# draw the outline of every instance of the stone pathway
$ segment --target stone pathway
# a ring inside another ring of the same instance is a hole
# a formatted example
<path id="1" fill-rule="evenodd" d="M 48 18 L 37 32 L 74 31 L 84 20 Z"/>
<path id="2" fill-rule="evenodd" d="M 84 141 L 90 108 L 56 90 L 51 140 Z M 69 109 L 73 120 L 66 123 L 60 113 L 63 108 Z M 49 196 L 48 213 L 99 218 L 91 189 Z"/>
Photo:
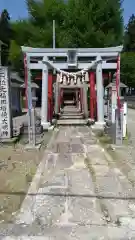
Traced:
<path id="1" fill-rule="evenodd" d="M 22 206 L 15 220 L 15 223 L 8 226 L 7 230 L 1 226 L 1 238 L 7 240 L 17 239 L 50 240 L 56 239 L 61 240 L 84 240 L 115 239 L 120 240 L 135 239 L 135 190 L 126 177 L 111 161 L 106 155 L 102 148 L 98 145 L 94 136 L 89 128 L 85 126 L 79 127 L 70 127 L 61 127 L 55 139 L 46 151 L 43 160 L 39 166 L 39 170 L 35 177 L 34 181 Z"/>

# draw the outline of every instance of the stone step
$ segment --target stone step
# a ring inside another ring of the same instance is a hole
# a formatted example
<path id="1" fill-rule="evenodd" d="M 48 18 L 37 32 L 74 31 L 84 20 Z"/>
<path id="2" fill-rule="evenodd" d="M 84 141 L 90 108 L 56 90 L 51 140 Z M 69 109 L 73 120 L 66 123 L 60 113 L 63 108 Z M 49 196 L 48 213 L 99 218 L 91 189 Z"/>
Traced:
<path id="1" fill-rule="evenodd" d="M 69 104 L 73 105 L 74 103 L 74 101 L 73 100 L 69 101 L 71 100 L 67 101 L 69 100 L 63 102 L 68 105 Z"/>
<path id="2" fill-rule="evenodd" d="M 83 116 L 81 115 L 63 115 L 63 113 L 60 117 L 60 119 L 83 119 Z"/>
<path id="3" fill-rule="evenodd" d="M 64 112 L 62 113 L 61 114 L 61 115 L 66 116 L 83 116 L 85 114 L 78 112 Z"/>
<path id="4" fill-rule="evenodd" d="M 86 119 L 61 119 L 57 121 L 57 125 L 86 125 L 88 120 Z"/>
<path id="5" fill-rule="evenodd" d="M 75 107 L 74 108 L 70 107 L 64 107 L 63 110 L 66 111 L 74 111 L 79 112 L 79 109 Z"/>
<path id="6" fill-rule="evenodd" d="M 68 116 L 73 115 L 82 115 L 84 114 L 79 111 L 63 111 L 62 114 L 66 115 L 70 115 Z"/>

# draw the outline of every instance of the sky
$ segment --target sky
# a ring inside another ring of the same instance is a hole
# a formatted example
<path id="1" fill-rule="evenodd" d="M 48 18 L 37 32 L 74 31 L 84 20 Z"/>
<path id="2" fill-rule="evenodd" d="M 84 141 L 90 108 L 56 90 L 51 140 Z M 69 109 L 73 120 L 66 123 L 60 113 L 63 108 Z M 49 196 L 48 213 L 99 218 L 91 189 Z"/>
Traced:
<path id="1" fill-rule="evenodd" d="M 25 1 L 26 0 L 0 0 L 0 13 L 4 8 L 7 9 L 10 14 L 11 18 L 14 20 L 21 18 L 27 17 L 28 13 L 27 12 Z M 124 0 L 123 6 L 124 10 L 124 20 L 125 24 L 127 24 L 129 17 L 133 14 L 135 14 L 135 0 Z"/>

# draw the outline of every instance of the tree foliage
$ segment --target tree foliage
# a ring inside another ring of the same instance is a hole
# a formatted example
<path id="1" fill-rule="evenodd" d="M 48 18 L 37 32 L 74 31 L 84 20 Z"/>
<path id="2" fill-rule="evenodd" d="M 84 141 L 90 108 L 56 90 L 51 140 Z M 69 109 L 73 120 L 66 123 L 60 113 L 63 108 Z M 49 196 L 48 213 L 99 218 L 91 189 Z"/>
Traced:
<path id="1" fill-rule="evenodd" d="M 135 87 L 135 54 L 132 52 L 125 52 L 121 54 L 121 81 L 128 85 L 130 87 Z"/>
<path id="2" fill-rule="evenodd" d="M 62 34 L 60 34 L 60 45 L 64 46 L 73 47 L 102 47 L 118 45 L 122 42 L 123 28 L 123 20 L 122 15 L 121 2 L 118 0 L 112 1 L 114 0 L 107 0 L 103 1 L 97 0 L 79 0 L 77 1 L 73 0 L 69 0 L 67 6 L 67 12 L 62 27 Z"/>
<path id="3" fill-rule="evenodd" d="M 124 50 L 127 52 L 135 52 L 135 15 L 132 15 L 129 19 L 129 21 L 127 25 L 125 30 L 124 43 Z"/>
<path id="4" fill-rule="evenodd" d="M 97 0 L 70 0 L 66 1 L 62 0 L 27 0 L 27 5 L 29 16 L 27 20 L 22 20 L 12 23 L 12 27 L 14 32 L 14 44 L 12 41 L 12 45 L 10 49 L 10 60 L 16 66 L 15 56 L 18 48 L 22 45 L 34 47 L 52 47 L 52 31 L 53 19 L 56 23 L 56 47 L 78 47 L 101 47 L 114 46 L 118 45 L 122 43 L 123 31 L 123 21 L 121 4 L 121 0 L 103 0 L 105 1 Z"/>
<path id="5" fill-rule="evenodd" d="M 8 57 L 10 45 L 10 42 L 12 38 L 12 31 L 10 23 L 10 17 L 8 11 L 5 9 L 4 9 L 1 14 L 0 19 L 0 39 L 3 43 L 2 48 L 2 54 L 1 59 L 2 57 L 2 63 L 3 65 L 7 65 L 8 63 Z"/>
<path id="6" fill-rule="evenodd" d="M 133 14 L 130 18 L 128 23 L 125 29 L 124 42 L 124 53 L 122 53 L 121 62 L 121 77 L 122 81 L 126 83 L 129 87 L 135 87 L 135 17 Z"/>

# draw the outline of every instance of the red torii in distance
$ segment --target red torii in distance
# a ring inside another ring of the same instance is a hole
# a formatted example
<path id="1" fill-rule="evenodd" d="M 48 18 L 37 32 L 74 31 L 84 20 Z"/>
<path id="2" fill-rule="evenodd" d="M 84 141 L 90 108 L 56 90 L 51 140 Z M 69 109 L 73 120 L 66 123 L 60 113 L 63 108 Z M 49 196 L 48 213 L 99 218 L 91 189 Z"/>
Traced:
<path id="1" fill-rule="evenodd" d="M 91 119 L 95 119 L 96 111 L 96 98 L 95 81 L 95 74 L 94 72 L 90 72 L 89 75 L 90 93 L 90 117 Z M 51 121 L 53 117 L 53 81 L 55 80 L 56 76 L 54 76 L 52 75 L 54 74 L 50 73 L 48 75 L 48 121 Z M 37 81 L 39 80 L 40 82 L 42 79 L 42 75 L 43 74 L 39 75 L 34 79 Z M 103 73 L 103 82 L 105 78 L 110 78 L 108 73 Z M 28 108 L 27 103 L 27 89 L 25 93 L 26 99 L 26 105 L 25 103 L 26 109 Z M 24 56 L 25 71 L 26 69 L 25 74 L 27 75 L 26 64 L 26 59 Z M 25 84 L 27 87 L 27 76 L 26 77 L 25 75 L 26 82 L 25 80 Z M 59 98 L 59 106 L 61 102 Z M 80 95 L 81 99 L 82 99 L 82 94 Z"/>
<path id="2" fill-rule="evenodd" d="M 90 118 L 94 120 L 95 119 L 96 111 L 96 98 L 95 81 L 95 74 L 94 72 L 90 72 L 89 75 L 90 92 Z M 53 74 L 49 73 L 48 80 L 48 120 L 52 120 L 53 108 L 52 99 L 51 101 L 53 93 L 52 87 L 53 83 L 53 82 L 55 79 L 55 75 L 53 79 Z M 104 80 L 105 79 L 110 79 L 110 73 L 103 73 L 103 82 Z M 42 80 L 42 75 L 43 74 L 39 75 L 34 79 L 36 80 L 40 80 L 38 81 Z M 80 96 L 82 100 L 82 92 L 80 92 Z M 60 98 L 59 100 L 59 106 L 60 104 Z M 81 103 L 81 107 L 82 109 L 82 105 Z"/>

